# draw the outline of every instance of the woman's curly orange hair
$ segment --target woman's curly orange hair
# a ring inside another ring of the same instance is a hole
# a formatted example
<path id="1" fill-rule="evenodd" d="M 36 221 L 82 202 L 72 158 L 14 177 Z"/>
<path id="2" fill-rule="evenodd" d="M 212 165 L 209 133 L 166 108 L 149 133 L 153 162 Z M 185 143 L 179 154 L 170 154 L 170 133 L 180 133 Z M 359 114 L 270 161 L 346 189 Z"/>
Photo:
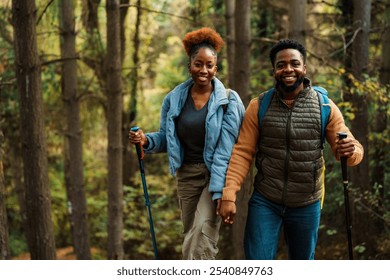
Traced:
<path id="1" fill-rule="evenodd" d="M 222 38 L 219 33 L 212 29 L 207 27 L 204 27 L 197 30 L 187 33 L 183 39 L 183 42 L 184 48 L 188 56 L 192 55 L 191 54 L 191 50 L 192 50 L 194 46 L 204 43 L 209 44 L 215 49 L 217 53 L 220 51 L 224 44 L 224 40 Z"/>

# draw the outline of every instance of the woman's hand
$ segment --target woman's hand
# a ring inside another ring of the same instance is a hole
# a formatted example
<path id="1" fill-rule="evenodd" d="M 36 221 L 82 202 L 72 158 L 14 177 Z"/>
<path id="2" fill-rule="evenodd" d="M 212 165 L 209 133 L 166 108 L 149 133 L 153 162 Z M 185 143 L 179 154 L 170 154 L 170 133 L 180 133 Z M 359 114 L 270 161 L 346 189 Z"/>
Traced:
<path id="1" fill-rule="evenodd" d="M 235 202 L 226 200 L 219 200 L 218 202 L 217 211 L 217 215 L 220 215 L 225 224 L 233 224 L 235 215 L 236 213 L 236 206 Z"/>
<path id="2" fill-rule="evenodd" d="M 133 145 L 141 144 L 142 148 L 145 144 L 147 147 L 148 143 L 148 142 L 147 138 L 144 133 L 140 128 L 138 131 L 129 131 L 129 137 L 130 143 L 135 144 Z"/>

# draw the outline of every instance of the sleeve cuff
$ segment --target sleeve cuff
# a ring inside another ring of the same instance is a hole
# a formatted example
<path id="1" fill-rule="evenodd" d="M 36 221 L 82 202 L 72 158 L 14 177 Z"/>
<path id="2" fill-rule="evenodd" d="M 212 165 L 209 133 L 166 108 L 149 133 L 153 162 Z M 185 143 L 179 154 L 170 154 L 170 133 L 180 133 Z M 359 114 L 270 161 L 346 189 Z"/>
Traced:
<path id="1" fill-rule="evenodd" d="M 221 198 L 222 197 L 222 193 L 218 192 L 214 192 L 212 195 L 212 200 L 216 200 Z"/>
<path id="2" fill-rule="evenodd" d="M 222 195 L 222 200 L 230 201 L 235 202 L 236 200 L 236 194 L 235 190 L 232 190 L 224 189 Z"/>

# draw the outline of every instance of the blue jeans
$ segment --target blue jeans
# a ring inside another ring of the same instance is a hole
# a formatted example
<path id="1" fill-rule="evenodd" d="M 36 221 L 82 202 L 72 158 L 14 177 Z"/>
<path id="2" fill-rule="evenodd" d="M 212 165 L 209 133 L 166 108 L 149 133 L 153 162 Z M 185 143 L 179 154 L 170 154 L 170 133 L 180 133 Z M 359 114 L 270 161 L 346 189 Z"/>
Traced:
<path id="1" fill-rule="evenodd" d="M 318 231 L 320 220 L 320 200 L 314 203 L 303 207 L 291 208 L 272 202 L 255 190 L 249 202 L 248 210 L 248 214 L 245 232 L 244 245 L 246 259 L 263 260 L 273 260 L 276 256 L 282 225 L 284 228 L 285 241 L 287 245 L 289 258 L 296 260 L 310 260 L 314 259 L 315 249 L 318 237 Z"/>

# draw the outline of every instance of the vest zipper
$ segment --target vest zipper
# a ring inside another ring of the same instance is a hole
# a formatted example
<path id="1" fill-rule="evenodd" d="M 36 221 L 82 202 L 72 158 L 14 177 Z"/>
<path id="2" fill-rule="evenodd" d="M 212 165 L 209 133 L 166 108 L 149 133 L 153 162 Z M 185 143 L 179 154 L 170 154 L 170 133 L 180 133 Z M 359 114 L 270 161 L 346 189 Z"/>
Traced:
<path id="1" fill-rule="evenodd" d="M 284 183 L 282 199 L 282 204 L 285 204 L 285 202 L 287 194 L 288 182 L 289 164 L 290 144 L 290 140 L 291 122 L 292 112 L 292 108 L 289 108 L 289 114 L 286 129 L 286 153 L 284 163 Z"/>

